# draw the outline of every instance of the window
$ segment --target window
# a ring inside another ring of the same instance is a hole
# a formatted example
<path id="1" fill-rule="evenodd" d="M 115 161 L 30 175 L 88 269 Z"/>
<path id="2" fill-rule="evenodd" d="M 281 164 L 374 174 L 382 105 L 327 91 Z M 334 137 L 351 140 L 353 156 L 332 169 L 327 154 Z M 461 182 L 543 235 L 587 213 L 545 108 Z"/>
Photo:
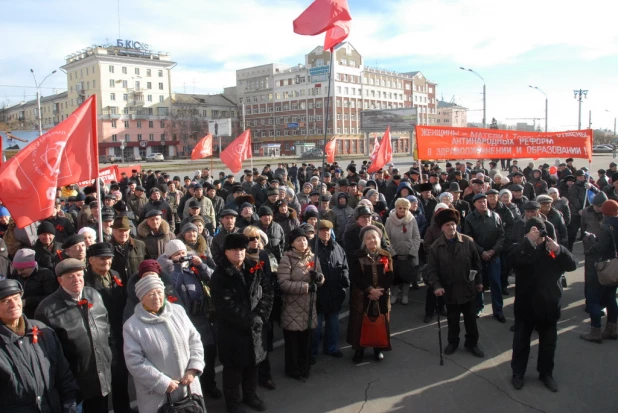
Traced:
<path id="1" fill-rule="evenodd" d="M 163 141 L 165 141 L 166 137 L 165 133 L 162 133 L 160 136 L 160 140 Z"/>
<path id="2" fill-rule="evenodd" d="M 137 128 L 141 128 L 142 126 L 142 122 L 140 121 L 135 122 L 137 123 Z"/>
<path id="3" fill-rule="evenodd" d="M 154 141 L 154 134 L 149 134 L 149 141 Z"/>
<path id="4" fill-rule="evenodd" d="M 124 121 L 124 126 L 125 128 L 129 128 L 130 126 L 130 121 Z"/>
<path id="5" fill-rule="evenodd" d="M 278 130 L 277 129 L 276 134 L 277 137 L 281 136 L 281 132 L 282 131 Z"/>
<path id="6" fill-rule="evenodd" d="M 96 88 L 96 80 L 93 80 L 92 82 L 93 88 Z"/>
<path id="7" fill-rule="evenodd" d="M 122 67 L 122 72 L 123 74 L 127 74 L 127 67 Z"/>
<path id="8" fill-rule="evenodd" d="M 127 88 L 128 86 L 128 81 L 124 80 L 122 82 L 122 86 L 123 88 Z"/>
<path id="9" fill-rule="evenodd" d="M 137 139 L 138 141 L 142 141 L 142 134 L 137 134 Z"/>
<path id="10" fill-rule="evenodd" d="M 273 130 L 269 130 L 269 137 L 273 137 L 274 135 L 274 131 Z"/>
<path id="11" fill-rule="evenodd" d="M 158 70 L 158 77 L 163 77 L 163 70 Z"/>
<path id="12" fill-rule="evenodd" d="M 322 115 L 316 115 L 315 118 L 316 121 L 322 121 Z"/>
<path id="13" fill-rule="evenodd" d="M 163 90 L 164 88 L 163 84 L 161 81 L 159 84 L 159 90 Z"/>
<path id="14" fill-rule="evenodd" d="M 136 90 L 140 90 L 140 83 L 139 81 L 135 81 L 135 88 Z"/>
<path id="15" fill-rule="evenodd" d="M 115 101 L 116 99 L 115 93 L 110 93 L 110 100 Z"/>
<path id="16" fill-rule="evenodd" d="M 125 134 L 125 142 L 130 142 L 130 134 Z"/>
<path id="17" fill-rule="evenodd" d="M 112 142 L 117 142 L 117 136 L 118 135 L 114 134 L 112 136 Z"/>
<path id="18" fill-rule="evenodd" d="M 118 127 L 117 126 L 117 122 L 118 121 L 114 120 L 111 122 L 111 127 L 114 128 Z"/>
<path id="19" fill-rule="evenodd" d="M 115 81 L 112 79 L 110 79 L 109 82 L 109 86 L 110 88 L 114 88 L 115 86 Z"/>
<path id="20" fill-rule="evenodd" d="M 164 96 L 162 95 L 159 96 L 159 101 L 160 103 L 164 102 Z"/>
<path id="21" fill-rule="evenodd" d="M 341 115 L 338 113 L 336 116 L 336 120 L 341 120 Z"/>
<path id="22" fill-rule="evenodd" d="M 114 73 L 114 67 L 113 65 L 109 65 L 109 73 Z"/>
<path id="23" fill-rule="evenodd" d="M 152 102 L 153 101 L 152 99 L 152 95 L 147 95 L 147 100 L 148 102 Z"/>
<path id="24" fill-rule="evenodd" d="M 139 68 L 135 68 L 135 75 L 139 75 L 140 73 L 140 69 Z"/>
<path id="25" fill-rule="evenodd" d="M 146 84 L 147 88 L 146 86 L 147 89 L 152 89 L 152 82 L 147 82 Z"/>
<path id="26" fill-rule="evenodd" d="M 160 121 L 160 128 L 165 128 L 165 121 Z"/>
<path id="27" fill-rule="evenodd" d="M 154 126 L 154 122 L 153 121 L 149 121 L 148 123 L 148 127 L 151 128 L 155 127 Z"/>

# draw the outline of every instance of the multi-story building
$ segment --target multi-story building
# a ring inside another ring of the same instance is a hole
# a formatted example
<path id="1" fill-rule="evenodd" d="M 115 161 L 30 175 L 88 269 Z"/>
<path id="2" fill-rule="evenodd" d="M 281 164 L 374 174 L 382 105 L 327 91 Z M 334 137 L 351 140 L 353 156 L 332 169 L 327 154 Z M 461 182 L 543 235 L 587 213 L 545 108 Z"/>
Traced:
<path id="1" fill-rule="evenodd" d="M 149 51 L 147 45 L 129 41 L 118 41 L 117 45 L 92 46 L 68 56 L 62 69 L 66 72 L 68 88 L 68 108 L 71 113 L 87 98 L 96 93 L 99 140 L 99 153 L 103 155 L 120 154 L 122 141 L 124 144 L 124 154 L 125 160 L 137 155 L 144 157 L 151 153 L 162 153 L 167 156 L 176 156 L 176 146 L 180 143 L 167 132 L 172 97 L 171 84 L 171 71 L 176 64 L 167 53 Z"/>
<path id="2" fill-rule="evenodd" d="M 362 132 L 360 114 L 363 109 L 393 109 L 411 107 L 417 108 L 419 115 L 419 123 L 431 124 L 436 111 L 436 84 L 428 81 L 420 72 L 402 73 L 381 69 L 366 67 L 360 54 L 348 41 L 335 47 L 334 66 L 330 69 L 330 52 L 317 47 L 305 56 L 305 64 L 290 67 L 274 63 L 237 70 L 236 90 L 239 104 L 243 105 L 247 128 L 252 128 L 254 151 L 258 152 L 266 144 L 281 144 L 281 154 L 299 153 L 299 146 L 310 143 L 321 147 L 325 133 L 328 137 L 337 136 L 338 153 L 351 154 L 368 153 L 372 142 L 368 142 L 368 135 Z M 409 133 L 394 142 L 395 151 L 409 151 Z M 329 75 L 331 81 L 330 100 L 328 98 Z"/>
<path id="3" fill-rule="evenodd" d="M 38 120 L 38 108 L 37 99 L 20 103 L 6 108 L 2 110 L 2 121 L 6 123 L 12 129 L 38 129 L 39 125 Z M 68 106 L 68 92 L 62 92 L 48 96 L 44 96 L 40 98 L 41 112 L 41 125 L 43 130 L 49 129 L 66 119 L 72 111 Z"/>
<path id="4" fill-rule="evenodd" d="M 442 101 L 438 101 L 437 108 L 436 125 L 454 127 L 468 127 L 467 118 L 467 108 L 461 106 L 451 102 Z"/>

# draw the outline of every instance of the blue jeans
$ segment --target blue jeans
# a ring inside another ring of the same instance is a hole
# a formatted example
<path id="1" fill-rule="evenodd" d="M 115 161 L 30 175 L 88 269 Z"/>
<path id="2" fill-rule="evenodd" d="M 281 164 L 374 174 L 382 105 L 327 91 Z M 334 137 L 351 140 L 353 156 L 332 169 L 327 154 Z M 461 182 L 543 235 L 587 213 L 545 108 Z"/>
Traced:
<path id="1" fill-rule="evenodd" d="M 586 276 L 586 302 L 591 320 L 591 327 L 600 328 L 602 315 L 601 309 L 606 306 L 607 312 L 607 321 L 615 323 L 617 322 L 618 314 L 618 307 L 616 299 L 617 286 L 610 287 L 599 284 L 596 268 L 595 268 Z"/>
<path id="2" fill-rule="evenodd" d="M 317 323 L 317 327 L 312 332 L 312 339 L 311 344 L 312 356 L 317 356 L 320 339 L 323 338 L 323 349 L 323 353 L 328 354 L 333 353 L 338 351 L 338 347 L 337 345 L 339 333 L 339 321 L 338 312 L 323 314 L 318 314 Z M 322 332 L 322 326 L 325 321 L 325 332 L 324 337 L 322 337 L 321 330 Z"/>
<path id="3" fill-rule="evenodd" d="M 503 300 L 501 286 L 501 264 L 500 257 L 496 255 L 489 261 L 482 261 L 483 267 L 483 271 L 486 274 L 489 281 L 491 293 L 493 315 L 497 315 L 502 314 Z M 476 306 L 477 312 L 482 310 L 484 307 L 484 297 L 482 292 L 477 294 L 477 299 Z"/>

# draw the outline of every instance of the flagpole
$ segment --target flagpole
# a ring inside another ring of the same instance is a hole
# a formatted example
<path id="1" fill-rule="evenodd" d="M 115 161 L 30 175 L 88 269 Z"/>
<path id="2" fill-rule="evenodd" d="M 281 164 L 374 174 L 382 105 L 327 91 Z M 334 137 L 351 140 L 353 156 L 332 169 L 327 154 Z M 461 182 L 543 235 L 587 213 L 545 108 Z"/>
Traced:
<path id="1" fill-rule="evenodd" d="M 97 225 L 98 223 L 99 238 L 99 242 L 103 242 L 103 235 L 102 218 L 102 214 L 103 200 L 99 199 L 101 196 L 101 189 L 100 180 L 97 176 L 96 183 L 97 196 L 98 206 L 98 220 Z"/>
<path id="2" fill-rule="evenodd" d="M 322 185 L 324 185 L 324 178 L 326 159 L 326 145 L 330 104 L 331 86 L 332 78 L 334 75 L 333 71 L 334 59 L 334 52 L 336 45 L 330 50 L 330 56 L 329 79 L 328 84 L 326 105 L 325 118 L 325 123 L 323 145 L 322 171 L 320 178 L 320 196 L 318 204 L 318 219 L 315 230 L 317 234 L 315 238 L 314 263 L 314 267 L 317 271 L 317 262 L 319 242 L 320 242 L 319 237 L 321 214 L 320 207 L 321 207 Z"/>

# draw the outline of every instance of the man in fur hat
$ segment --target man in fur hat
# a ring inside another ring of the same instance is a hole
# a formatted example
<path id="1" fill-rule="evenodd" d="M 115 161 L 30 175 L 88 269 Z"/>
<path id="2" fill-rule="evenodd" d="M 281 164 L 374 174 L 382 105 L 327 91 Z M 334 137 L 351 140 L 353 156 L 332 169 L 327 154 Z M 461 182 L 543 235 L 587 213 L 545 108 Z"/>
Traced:
<path id="1" fill-rule="evenodd" d="M 483 291 L 481 276 L 481 261 L 473 239 L 458 232 L 457 227 L 460 222 L 460 213 L 454 209 L 443 209 L 435 215 L 434 219 L 441 229 L 443 235 L 435 241 L 429 251 L 427 259 L 428 263 L 428 278 L 436 296 L 444 296 L 447 310 L 448 330 L 448 344 L 444 351 L 448 356 L 458 349 L 460 328 L 460 313 L 463 313 L 466 331 L 464 347 L 477 357 L 481 358 L 485 355 L 478 346 L 479 335 L 476 320 L 476 294 Z"/>

